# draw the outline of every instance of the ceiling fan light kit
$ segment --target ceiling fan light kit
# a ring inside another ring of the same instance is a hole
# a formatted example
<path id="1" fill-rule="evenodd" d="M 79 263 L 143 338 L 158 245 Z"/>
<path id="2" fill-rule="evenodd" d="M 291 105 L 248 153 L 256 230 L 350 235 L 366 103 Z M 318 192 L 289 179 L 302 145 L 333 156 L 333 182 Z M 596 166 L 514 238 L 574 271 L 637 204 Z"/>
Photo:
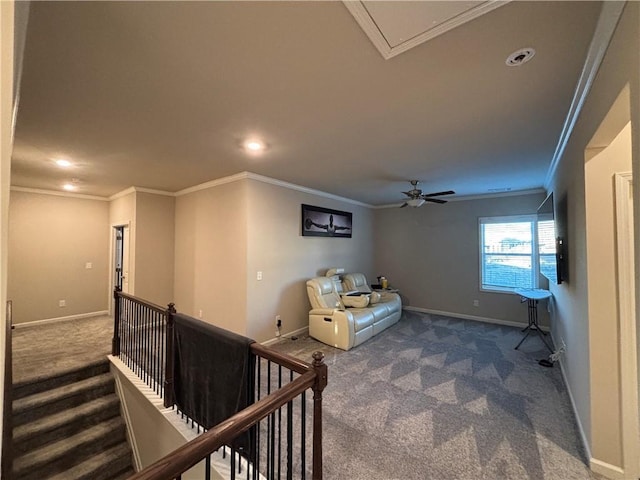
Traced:
<path id="1" fill-rule="evenodd" d="M 422 206 L 425 202 L 425 200 L 420 198 L 412 198 L 414 199 L 409 199 L 407 202 L 408 206 L 416 208 Z"/>

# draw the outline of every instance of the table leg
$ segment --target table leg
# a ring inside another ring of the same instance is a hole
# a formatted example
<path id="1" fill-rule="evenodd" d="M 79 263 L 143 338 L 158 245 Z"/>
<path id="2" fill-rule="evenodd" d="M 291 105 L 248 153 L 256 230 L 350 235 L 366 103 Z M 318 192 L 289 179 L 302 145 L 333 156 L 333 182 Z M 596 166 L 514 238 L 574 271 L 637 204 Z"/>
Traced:
<path id="1" fill-rule="evenodd" d="M 532 299 L 528 299 L 528 325 L 522 330 L 527 332 L 515 348 L 517 350 L 520 346 L 529 335 L 532 330 L 536 330 L 541 339 L 544 344 L 549 350 L 551 353 L 553 350 L 547 342 L 545 338 L 546 333 L 541 330 L 538 323 L 537 308 L 538 300 Z"/>

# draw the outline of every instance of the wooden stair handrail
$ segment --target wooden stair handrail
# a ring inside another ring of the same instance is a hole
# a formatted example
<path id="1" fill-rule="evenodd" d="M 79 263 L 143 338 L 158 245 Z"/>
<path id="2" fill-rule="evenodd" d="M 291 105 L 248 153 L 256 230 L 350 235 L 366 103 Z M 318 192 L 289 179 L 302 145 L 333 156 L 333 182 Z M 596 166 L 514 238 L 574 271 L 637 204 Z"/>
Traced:
<path id="1" fill-rule="evenodd" d="M 260 357 L 274 362 L 300 374 L 303 374 L 313 369 L 311 365 L 288 355 L 283 354 L 262 345 L 254 341 L 250 346 L 253 353 Z"/>
<path id="2" fill-rule="evenodd" d="M 153 303 L 147 301 L 134 296 L 123 292 L 116 287 L 115 291 L 117 292 L 117 296 L 131 300 L 133 302 L 144 306 L 159 313 L 166 313 L 166 307 L 162 307 Z"/>
<path id="3" fill-rule="evenodd" d="M 177 477 L 201 461 L 205 457 L 227 444 L 277 409 L 283 406 L 308 389 L 314 386 L 316 379 L 316 371 L 310 370 L 278 390 L 232 416 L 148 467 L 128 478 L 131 480 L 165 480 Z"/>
<path id="4" fill-rule="evenodd" d="M 327 384 L 327 367 L 324 363 L 324 353 L 317 351 L 313 353 L 313 364 L 308 363 L 270 349 L 254 342 L 249 347 L 251 351 L 259 360 L 263 359 L 276 364 L 300 375 L 284 386 L 242 410 L 129 478 L 129 480 L 165 480 L 175 478 L 181 478 L 182 474 L 225 445 L 230 445 L 234 439 L 309 389 L 313 390 L 313 443 L 312 476 L 313 480 L 322 480 L 322 393 Z M 125 299 L 163 316 L 166 322 L 165 357 L 165 372 L 163 390 L 164 407 L 174 406 L 173 387 L 173 359 L 174 355 L 173 334 L 173 327 L 176 311 L 173 303 L 164 308 L 121 291 L 117 286 L 114 292 L 115 307 L 114 332 L 112 344 L 112 352 L 115 357 L 120 354 L 119 324 L 122 306 L 120 300 Z"/>

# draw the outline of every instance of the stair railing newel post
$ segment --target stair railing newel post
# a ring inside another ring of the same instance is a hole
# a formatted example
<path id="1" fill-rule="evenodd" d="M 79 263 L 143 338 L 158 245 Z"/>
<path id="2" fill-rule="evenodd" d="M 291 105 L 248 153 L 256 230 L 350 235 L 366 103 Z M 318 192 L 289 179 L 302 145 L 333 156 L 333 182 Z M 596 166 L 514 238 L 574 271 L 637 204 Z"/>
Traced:
<path id="1" fill-rule="evenodd" d="M 117 285 L 114 289 L 114 332 L 112 342 L 112 356 L 120 356 L 120 338 L 119 334 L 120 328 L 121 301 L 120 293 L 121 288 Z"/>
<path id="2" fill-rule="evenodd" d="M 174 303 L 170 303 L 167 308 L 166 313 L 167 318 L 166 323 L 166 342 L 164 394 L 164 405 L 166 409 L 173 406 L 175 400 L 174 395 L 174 354 L 174 316 L 176 312 Z"/>
<path id="3" fill-rule="evenodd" d="M 322 480 L 322 472 L 323 468 L 322 461 L 322 393 L 327 384 L 328 379 L 327 370 L 327 366 L 324 362 L 324 353 L 317 351 L 312 354 L 313 360 L 312 366 L 316 375 L 315 382 L 312 388 L 313 392 L 313 443 L 312 476 L 313 480 Z"/>

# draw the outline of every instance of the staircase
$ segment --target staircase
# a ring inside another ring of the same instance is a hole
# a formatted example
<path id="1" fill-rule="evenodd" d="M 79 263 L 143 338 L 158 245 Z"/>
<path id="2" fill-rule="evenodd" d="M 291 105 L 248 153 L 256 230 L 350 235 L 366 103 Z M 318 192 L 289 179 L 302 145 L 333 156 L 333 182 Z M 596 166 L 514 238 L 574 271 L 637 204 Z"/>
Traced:
<path id="1" fill-rule="evenodd" d="M 13 444 L 14 454 L 13 471 L 15 480 L 42 480 L 46 479 L 65 480 L 118 480 L 127 478 L 133 474 L 131 449 L 126 438 L 124 422 L 121 417 L 119 400 L 115 392 L 115 382 L 109 370 L 109 363 L 105 360 L 62 374 L 27 383 L 15 384 L 13 391 Z"/>

